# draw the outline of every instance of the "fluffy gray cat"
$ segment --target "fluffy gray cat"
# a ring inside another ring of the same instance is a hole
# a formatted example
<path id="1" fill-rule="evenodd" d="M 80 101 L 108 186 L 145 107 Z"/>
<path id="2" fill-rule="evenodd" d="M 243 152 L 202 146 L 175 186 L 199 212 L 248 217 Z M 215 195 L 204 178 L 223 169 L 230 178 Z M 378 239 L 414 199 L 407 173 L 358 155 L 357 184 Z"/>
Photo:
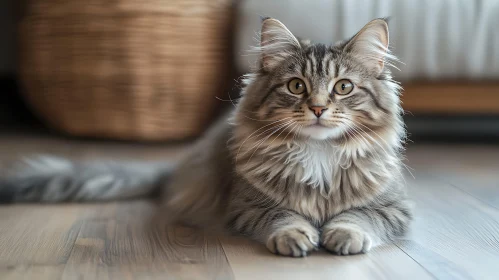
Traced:
<path id="1" fill-rule="evenodd" d="M 166 218 L 207 226 L 216 224 L 265 244 L 272 253 L 301 258 L 320 246 L 333 253 L 345 255 L 367 252 L 376 245 L 391 241 L 405 233 L 411 218 L 402 181 L 402 145 L 405 134 L 399 97 L 400 87 L 392 78 L 387 66 L 393 58 L 388 51 L 388 25 L 384 19 L 374 19 L 349 40 L 332 46 L 300 41 L 278 20 L 267 18 L 262 24 L 258 69 L 245 77 L 242 96 L 233 113 L 208 131 L 174 172 L 167 165 L 78 163 L 56 158 L 42 158 L 32 161 L 12 175 L 4 177 L 0 185 L 0 197 L 3 202 L 28 202 L 97 201 L 136 197 L 160 188 L 162 212 Z"/>

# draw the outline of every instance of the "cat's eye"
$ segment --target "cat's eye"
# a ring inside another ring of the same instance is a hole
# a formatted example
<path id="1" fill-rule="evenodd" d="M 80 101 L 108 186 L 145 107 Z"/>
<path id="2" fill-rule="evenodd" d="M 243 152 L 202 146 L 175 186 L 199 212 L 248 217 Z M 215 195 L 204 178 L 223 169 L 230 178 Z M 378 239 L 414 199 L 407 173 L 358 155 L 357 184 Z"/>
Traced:
<path id="1" fill-rule="evenodd" d="M 334 92 L 339 95 L 346 95 L 353 91 L 354 86 L 352 82 L 351 81 L 346 79 L 341 79 L 343 80 L 339 80 L 334 86 Z"/>
<path id="2" fill-rule="evenodd" d="M 297 78 L 293 78 L 288 84 L 288 90 L 292 93 L 297 95 L 300 94 L 304 93 L 306 90 L 306 86 L 302 79 Z"/>

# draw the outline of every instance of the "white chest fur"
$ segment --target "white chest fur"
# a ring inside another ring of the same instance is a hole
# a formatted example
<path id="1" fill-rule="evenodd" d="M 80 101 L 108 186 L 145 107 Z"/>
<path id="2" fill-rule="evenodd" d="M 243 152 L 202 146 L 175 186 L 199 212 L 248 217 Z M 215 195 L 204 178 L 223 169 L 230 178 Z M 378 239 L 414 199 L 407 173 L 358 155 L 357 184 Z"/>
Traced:
<path id="1" fill-rule="evenodd" d="M 339 158 L 337 153 L 329 147 L 322 145 L 307 144 L 309 145 L 291 145 L 285 156 L 282 175 L 287 176 L 293 176 L 296 183 L 309 185 L 313 188 L 319 189 L 322 194 L 326 195 L 325 191 L 333 184 L 334 173 L 339 171 Z"/>

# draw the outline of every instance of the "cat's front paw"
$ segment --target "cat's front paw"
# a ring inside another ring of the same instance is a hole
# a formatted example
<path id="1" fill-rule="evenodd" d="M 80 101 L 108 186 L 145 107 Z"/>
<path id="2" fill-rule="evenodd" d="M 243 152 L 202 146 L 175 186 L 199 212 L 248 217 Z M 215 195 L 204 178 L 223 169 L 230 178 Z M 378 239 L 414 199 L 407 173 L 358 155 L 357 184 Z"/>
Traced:
<path id="1" fill-rule="evenodd" d="M 310 251 L 317 249 L 318 245 L 319 237 L 317 230 L 312 227 L 293 227 L 289 228 L 279 229 L 269 236 L 266 244 L 267 248 L 273 253 L 286 256 L 299 257 L 307 256 Z"/>
<path id="2" fill-rule="evenodd" d="M 321 238 L 321 245 L 329 251 L 336 254 L 341 255 L 349 255 L 354 254 L 365 253 L 370 250 L 372 245 L 372 241 L 369 235 L 359 227 L 352 225 L 337 225 L 326 228 L 323 232 Z"/>

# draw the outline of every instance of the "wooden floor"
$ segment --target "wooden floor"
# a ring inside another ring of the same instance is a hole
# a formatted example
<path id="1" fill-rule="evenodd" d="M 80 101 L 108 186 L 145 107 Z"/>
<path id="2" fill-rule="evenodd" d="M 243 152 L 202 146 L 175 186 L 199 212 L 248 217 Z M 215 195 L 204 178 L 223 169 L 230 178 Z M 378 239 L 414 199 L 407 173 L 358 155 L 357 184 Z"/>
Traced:
<path id="1" fill-rule="evenodd" d="M 155 215 L 155 204 L 145 200 L 99 204 L 31 205 L 0 206 L 0 279 L 260 279 L 498 279 L 499 271 L 499 146 L 461 145 L 412 145 L 408 149 L 408 163 L 413 169 L 414 178 L 407 176 L 407 183 L 411 197 L 415 203 L 416 218 L 409 236 L 395 244 L 379 247 L 365 255 L 339 257 L 320 251 L 300 260 L 271 255 L 263 246 L 242 238 L 213 236 L 192 229 L 180 227 L 170 228 L 152 220 Z M 177 159 L 188 146 L 179 144 L 168 147 L 65 140 L 42 136 L 3 133 L 0 137 L 0 155 L 3 163 L 20 155 L 35 153 L 50 153 L 76 158 L 160 159 L 164 158 Z"/>

